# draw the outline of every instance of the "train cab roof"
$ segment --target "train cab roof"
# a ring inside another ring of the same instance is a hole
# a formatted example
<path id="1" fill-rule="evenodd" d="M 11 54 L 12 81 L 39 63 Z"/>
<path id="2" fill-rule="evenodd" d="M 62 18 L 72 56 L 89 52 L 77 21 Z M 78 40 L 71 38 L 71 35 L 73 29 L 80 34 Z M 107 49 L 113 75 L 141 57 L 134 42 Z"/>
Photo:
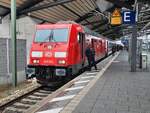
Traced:
<path id="1" fill-rule="evenodd" d="M 71 24 L 44 24 L 42 25 L 36 25 L 36 28 L 39 29 L 43 29 L 56 28 L 69 28 L 73 25 Z"/>

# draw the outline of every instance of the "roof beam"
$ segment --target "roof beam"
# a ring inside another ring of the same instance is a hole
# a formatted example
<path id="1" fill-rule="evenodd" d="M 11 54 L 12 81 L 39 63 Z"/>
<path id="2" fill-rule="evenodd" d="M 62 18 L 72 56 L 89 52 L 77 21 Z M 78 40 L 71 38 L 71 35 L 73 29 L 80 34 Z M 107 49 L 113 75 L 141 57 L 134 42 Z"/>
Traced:
<path id="1" fill-rule="evenodd" d="M 18 10 L 19 12 L 32 7 L 39 3 L 45 1 L 43 0 L 28 0 L 24 3 L 25 4 L 21 6 Z"/>
<path id="2" fill-rule="evenodd" d="M 52 23 L 54 22 L 51 22 L 45 19 L 42 19 L 36 16 L 32 15 L 29 16 L 29 17 L 42 21 L 40 24 L 45 22 Z"/>
<path id="3" fill-rule="evenodd" d="M 123 35 L 123 33 L 116 34 L 112 33 L 112 34 L 105 35 L 106 37 L 113 36 L 118 37 Z"/>
<path id="4" fill-rule="evenodd" d="M 74 20 L 78 23 L 83 21 L 88 18 L 92 17 L 94 14 L 90 13 L 88 13 L 84 15 L 83 16 L 76 20 Z"/>
<path id="5" fill-rule="evenodd" d="M 121 37 L 123 34 L 121 35 L 116 35 L 113 34 L 105 36 L 110 39 L 114 40 Z"/>
<path id="6" fill-rule="evenodd" d="M 94 30 L 101 26 L 105 24 L 107 24 L 108 20 L 103 20 L 103 21 L 95 26 L 93 26 L 92 30 Z"/>
<path id="7" fill-rule="evenodd" d="M 22 11 L 30 8 L 43 1 L 45 0 L 27 0 L 26 2 L 17 9 L 17 16 L 20 16 L 19 13 L 20 12 Z M 10 13 L 10 8 L 8 8 L 9 10 L 2 16 L 4 17 Z"/>
<path id="8" fill-rule="evenodd" d="M 2 5 L 0 5 L 0 7 L 4 8 L 5 9 L 9 10 L 9 8 Z"/>
<path id="9" fill-rule="evenodd" d="M 121 31 L 113 31 L 107 34 L 104 35 L 107 36 L 111 34 L 118 35 L 122 35 L 124 33 Z"/>
<path id="10" fill-rule="evenodd" d="M 111 28 L 111 29 L 101 34 L 103 35 L 107 35 L 116 31 L 119 30 L 120 27 L 114 27 L 116 28 Z"/>
<path id="11" fill-rule="evenodd" d="M 100 22 L 100 20 L 96 21 L 95 21 L 88 23 L 82 24 L 86 26 L 87 25 L 95 24 Z"/>
<path id="12" fill-rule="evenodd" d="M 45 20 L 40 23 L 38 24 L 43 24 L 47 22 Z"/>
<path id="13" fill-rule="evenodd" d="M 106 31 L 107 32 L 102 33 L 103 35 L 110 34 L 112 32 L 116 31 L 117 30 L 121 30 L 121 28 L 125 28 L 129 26 L 130 25 L 121 25 L 113 27 L 111 29 Z"/>
<path id="14" fill-rule="evenodd" d="M 118 36 L 123 35 L 123 32 L 119 31 L 115 32 L 111 32 L 111 33 L 104 35 L 107 36 L 111 35 Z"/>
<path id="15" fill-rule="evenodd" d="M 82 16 L 81 16 L 77 13 L 63 4 L 61 6 L 66 9 L 73 13 L 75 15 L 79 17 L 80 18 L 84 17 Z M 85 19 L 86 22 L 90 24 L 90 22 Z M 59 0 L 54 0 L 55 2 Z"/>
<path id="16" fill-rule="evenodd" d="M 24 10 L 28 9 L 40 3 L 41 2 L 45 1 L 43 0 L 28 0 L 23 4 L 25 5 L 23 5 L 17 9 L 18 13 L 19 16 L 19 12 L 23 11 Z"/>
<path id="17" fill-rule="evenodd" d="M 106 31 L 104 28 L 104 30 L 96 29 L 95 31 L 100 33 L 100 34 Z"/>
<path id="18" fill-rule="evenodd" d="M 9 12 L 10 12 L 10 8 L 6 7 L 2 5 L 0 5 L 0 7 L 6 10 L 6 12 L 0 16 L 4 17 L 5 14 Z"/>
<path id="19" fill-rule="evenodd" d="M 30 13 L 34 11 L 45 9 L 51 7 L 57 6 L 60 5 L 74 1 L 75 0 L 59 0 L 59 1 L 47 3 L 43 5 L 39 5 L 39 6 L 28 9 L 24 10 L 18 13 L 21 14 L 25 14 Z"/>
<path id="20" fill-rule="evenodd" d="M 92 23 L 85 19 L 91 18 L 90 17 L 94 16 L 96 10 L 97 11 L 98 11 L 97 7 L 96 9 L 89 12 L 83 15 L 82 17 L 80 16 L 81 17 L 74 21 L 78 23 L 79 23 L 85 20 L 87 23 L 90 24 Z"/>
<path id="21" fill-rule="evenodd" d="M 143 13 L 150 12 L 150 8 L 145 10 L 140 11 L 140 13 Z"/>
<path id="22" fill-rule="evenodd" d="M 74 11 L 63 4 L 61 6 L 73 13 L 73 14 L 79 16 L 77 17 L 82 17 Z"/>
<path id="23" fill-rule="evenodd" d="M 73 13 L 75 15 L 79 17 L 79 19 L 83 17 L 84 16 L 81 16 L 77 13 L 63 4 L 61 6 Z M 85 19 L 86 22 L 90 24 L 90 22 Z"/>
<path id="24" fill-rule="evenodd" d="M 105 25 L 102 27 L 98 27 L 100 28 L 95 29 L 95 31 L 99 31 L 101 34 L 110 29 L 109 27 L 111 26 Z"/>

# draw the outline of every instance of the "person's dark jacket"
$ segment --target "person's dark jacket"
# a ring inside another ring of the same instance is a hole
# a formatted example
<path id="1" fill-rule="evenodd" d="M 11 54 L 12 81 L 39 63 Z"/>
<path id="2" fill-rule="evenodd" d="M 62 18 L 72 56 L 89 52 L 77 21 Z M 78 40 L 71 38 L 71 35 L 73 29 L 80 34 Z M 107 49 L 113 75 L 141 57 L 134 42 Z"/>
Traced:
<path id="1" fill-rule="evenodd" d="M 95 56 L 95 50 L 93 48 L 91 51 L 92 56 Z"/>
<path id="2" fill-rule="evenodd" d="M 91 59 L 94 63 L 95 61 L 95 51 L 92 47 L 91 52 Z"/>
<path id="3" fill-rule="evenodd" d="M 87 48 L 85 52 L 85 54 L 87 57 L 88 58 L 92 57 L 91 56 L 91 49 L 89 48 Z"/>

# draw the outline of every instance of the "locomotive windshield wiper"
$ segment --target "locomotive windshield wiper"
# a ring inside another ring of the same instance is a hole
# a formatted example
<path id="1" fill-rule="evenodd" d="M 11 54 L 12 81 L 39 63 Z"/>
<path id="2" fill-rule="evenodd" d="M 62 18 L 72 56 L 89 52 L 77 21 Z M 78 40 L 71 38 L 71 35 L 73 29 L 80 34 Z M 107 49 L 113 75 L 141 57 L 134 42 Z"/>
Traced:
<path id="1" fill-rule="evenodd" d="M 54 37 L 54 30 L 50 30 L 52 31 L 48 34 L 50 35 L 44 40 L 47 41 L 48 39 L 48 42 L 56 42 L 55 38 Z"/>
<path id="2" fill-rule="evenodd" d="M 54 35 L 53 30 L 51 30 L 51 32 L 48 38 L 50 43 L 50 41 L 53 41 L 54 41 L 53 33 Z"/>
<path id="3" fill-rule="evenodd" d="M 44 40 L 43 42 L 46 42 L 44 41 L 49 42 L 50 42 L 54 40 L 53 35 L 54 34 L 52 29 L 49 34 Z"/>
<path id="4" fill-rule="evenodd" d="M 49 38 L 49 43 L 51 41 L 56 42 L 55 38 L 54 37 L 54 30 L 51 30 L 51 32 Z"/>

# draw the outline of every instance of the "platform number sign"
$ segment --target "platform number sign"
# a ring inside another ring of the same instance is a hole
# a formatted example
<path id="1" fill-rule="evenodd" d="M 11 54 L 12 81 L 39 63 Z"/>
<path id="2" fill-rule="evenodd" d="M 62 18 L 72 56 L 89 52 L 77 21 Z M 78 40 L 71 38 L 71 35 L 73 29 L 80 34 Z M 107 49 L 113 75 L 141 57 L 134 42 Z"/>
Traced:
<path id="1" fill-rule="evenodd" d="M 124 24 L 135 24 L 136 22 L 136 12 L 134 11 L 123 11 L 122 16 L 123 25 Z"/>

